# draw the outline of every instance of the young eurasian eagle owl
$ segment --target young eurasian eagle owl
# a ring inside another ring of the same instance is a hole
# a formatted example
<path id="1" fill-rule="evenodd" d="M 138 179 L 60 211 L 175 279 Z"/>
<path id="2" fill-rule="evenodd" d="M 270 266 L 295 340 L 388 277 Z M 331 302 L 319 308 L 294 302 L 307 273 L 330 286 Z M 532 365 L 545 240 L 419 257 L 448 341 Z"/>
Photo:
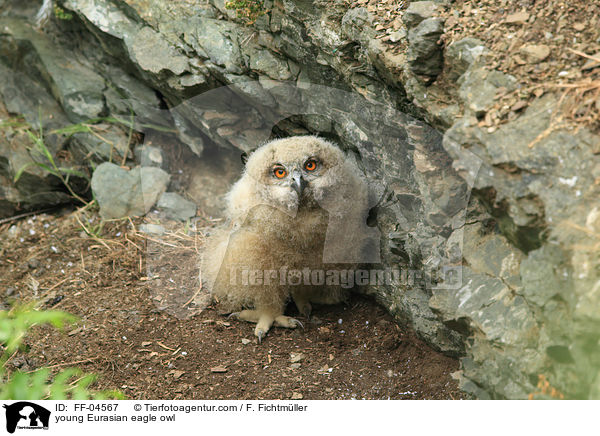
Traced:
<path id="1" fill-rule="evenodd" d="M 334 273 L 353 268 L 374 250 L 372 229 L 366 226 L 369 204 L 368 186 L 355 163 L 333 144 L 315 136 L 299 136 L 271 141 L 249 155 L 243 176 L 236 182 L 227 196 L 226 224 L 212 233 L 207 241 L 201 267 L 203 285 L 207 287 L 225 310 L 233 312 L 240 319 L 257 323 L 255 334 L 260 342 L 273 324 L 281 327 L 294 328 L 303 324 L 283 314 L 287 301 L 291 297 L 302 314 L 309 316 L 312 303 L 333 304 L 344 300 L 350 290 L 342 288 Z"/>

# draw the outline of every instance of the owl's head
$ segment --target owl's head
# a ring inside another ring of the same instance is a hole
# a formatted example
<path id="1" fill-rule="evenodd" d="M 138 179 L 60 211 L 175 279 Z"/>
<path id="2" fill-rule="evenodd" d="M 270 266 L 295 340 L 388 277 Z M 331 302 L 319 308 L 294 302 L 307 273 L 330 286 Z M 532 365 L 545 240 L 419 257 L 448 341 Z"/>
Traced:
<path id="1" fill-rule="evenodd" d="M 246 164 L 246 177 L 250 177 L 261 186 L 259 190 L 261 197 L 267 204 L 280 205 L 288 209 L 295 209 L 300 206 L 313 206 L 325 196 L 330 188 L 339 183 L 340 176 L 345 159 L 345 154 L 335 145 L 321 138 L 313 136 L 297 136 L 272 141 L 260 147 L 248 157 Z"/>

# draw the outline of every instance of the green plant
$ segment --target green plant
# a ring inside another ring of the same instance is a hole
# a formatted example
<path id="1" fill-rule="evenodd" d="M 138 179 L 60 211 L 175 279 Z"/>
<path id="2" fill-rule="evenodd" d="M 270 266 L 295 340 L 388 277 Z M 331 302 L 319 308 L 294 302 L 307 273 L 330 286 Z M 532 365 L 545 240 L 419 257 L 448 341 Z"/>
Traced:
<path id="1" fill-rule="evenodd" d="M 54 5 L 54 14 L 58 19 L 63 20 L 72 20 L 73 16 L 73 14 L 69 12 L 67 12 L 62 8 L 57 5 Z"/>
<path id="2" fill-rule="evenodd" d="M 30 372 L 15 371 L 10 374 L 6 368 L 7 364 L 19 350 L 27 333 L 33 326 L 41 324 L 50 324 L 60 329 L 77 321 L 74 316 L 64 312 L 51 310 L 38 310 L 32 305 L 14 306 L 10 311 L 0 311 L 0 341 L 3 346 L 3 351 L 0 357 L 0 399 L 22 400 L 51 399 L 57 400 L 66 399 L 101 399 L 110 398 L 121 399 L 125 397 L 118 391 L 93 391 L 88 388 L 96 379 L 95 374 L 83 374 L 79 368 L 67 368 L 53 375 L 49 368 L 43 368 Z"/>
<path id="3" fill-rule="evenodd" d="M 94 195 L 93 198 L 85 207 L 78 209 L 77 213 L 74 214 L 75 219 L 76 219 L 83 230 L 87 235 L 95 239 L 102 239 L 102 232 L 105 224 L 105 220 L 101 219 L 95 224 L 92 224 L 95 218 L 90 218 L 86 212 L 95 206 L 97 202 Z M 79 215 L 81 215 L 81 220 L 79 216 Z"/>
<path id="4" fill-rule="evenodd" d="M 261 16 L 266 14 L 267 12 L 264 7 L 263 0 L 233 0 L 226 2 L 225 7 L 228 9 L 232 9 L 236 11 L 237 18 L 243 20 L 248 24 L 252 24 Z"/>
<path id="5" fill-rule="evenodd" d="M 14 179 L 15 184 L 19 180 L 25 170 L 32 166 L 36 166 L 46 170 L 51 174 L 60 179 L 63 184 L 72 196 L 83 204 L 87 204 L 87 201 L 74 192 L 69 182 L 70 176 L 75 176 L 83 178 L 89 181 L 89 177 L 80 171 L 70 168 L 62 167 L 58 165 L 44 141 L 43 131 L 41 125 L 38 134 L 31 129 L 27 129 L 26 132 L 33 144 L 31 150 L 39 156 L 32 156 L 33 161 L 22 166 L 16 173 Z M 40 157 L 44 162 L 39 161 Z"/>

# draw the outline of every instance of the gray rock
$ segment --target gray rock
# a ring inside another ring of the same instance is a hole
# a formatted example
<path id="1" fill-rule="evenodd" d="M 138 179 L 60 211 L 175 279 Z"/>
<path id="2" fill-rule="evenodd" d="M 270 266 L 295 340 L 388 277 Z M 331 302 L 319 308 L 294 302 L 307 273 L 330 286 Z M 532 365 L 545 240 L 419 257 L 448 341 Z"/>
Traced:
<path id="1" fill-rule="evenodd" d="M 448 75 L 449 79 L 457 81 L 456 80 L 466 72 L 468 68 L 482 56 L 484 56 L 488 51 L 484 46 L 482 41 L 471 37 L 467 37 L 455 42 L 448 46 L 444 53 L 445 61 L 449 68 Z"/>
<path id="2" fill-rule="evenodd" d="M 148 27 L 142 27 L 133 37 L 129 48 L 132 60 L 144 70 L 154 74 L 159 74 L 165 71 L 170 71 L 177 75 L 181 74 L 189 69 L 188 58 L 182 55 L 169 44 L 160 34 Z"/>
<path id="3" fill-rule="evenodd" d="M 352 40 L 360 40 L 363 33 L 371 24 L 372 20 L 366 8 L 362 7 L 349 9 L 342 18 L 342 25 L 341 30 L 345 36 Z"/>
<path id="4" fill-rule="evenodd" d="M 64 126 L 66 111 L 72 119 L 97 112 L 89 92 L 77 107 L 69 106 L 67 81 L 80 90 L 94 91 L 105 112 L 126 119 L 134 112 L 136 124 L 155 125 L 165 134 L 177 129 L 177 137 L 199 156 L 187 191 L 208 215 L 219 216 L 223 195 L 240 173 L 239 150 L 248 150 L 268 138 L 277 123 L 276 134 L 290 135 L 310 131 L 339 139 L 342 148 L 355 152 L 378 196 L 377 219 L 383 266 L 398 266 L 421 273 L 422 282 L 378 285 L 367 289 L 401 324 L 411 324 L 419 336 L 435 348 L 462 358 L 457 375 L 461 388 L 479 398 L 525 398 L 537 389 L 535 375 L 545 374 L 551 384 L 570 398 L 597 398 L 599 393 L 597 333 L 600 327 L 600 257 L 593 243 L 600 232 L 600 191 L 600 138 L 584 127 L 573 131 L 560 128 L 557 98 L 548 93 L 499 126 L 480 126 L 481 119 L 496 102 L 496 94 L 517 90 L 516 79 L 488 67 L 482 42 L 465 37 L 442 52 L 437 43 L 443 29 L 432 2 L 412 2 L 404 14 L 409 42 L 408 53 L 392 50 L 376 37 L 366 8 L 343 11 L 343 18 L 320 4 L 289 1 L 264 4 L 271 11 L 252 28 L 232 21 L 233 13 L 222 0 L 206 4 L 112 0 L 63 0 L 62 4 L 82 19 L 62 23 L 57 33 L 79 22 L 77 47 L 67 38 L 51 39 L 33 34 L 28 26 L 1 26 L 0 96 L 11 113 L 21 113 L 30 124 L 38 127 L 37 106 L 41 106 L 44 131 Z M 32 166 L 15 186 L 10 180 L 28 158 L 23 139 L 15 129 L 5 129 L 0 136 L 0 217 L 16 212 L 17 208 L 70 200 L 57 179 Z M 54 152 L 67 149 L 77 161 L 96 148 L 98 161 L 107 152 L 102 143 L 49 135 L 47 139 Z M 435 267 L 464 265 L 457 288 L 442 289 L 443 281 L 434 274 Z M 457 81 L 459 101 L 448 101 L 454 93 L 431 81 L 439 72 L 444 55 L 449 79 Z M 539 48 L 518 54 L 529 63 L 543 61 L 547 52 Z M 31 59 L 24 72 L 6 74 L 1 65 L 17 63 Z M 76 67 L 63 81 L 55 76 L 73 61 Z M 443 135 L 404 114 L 414 115 L 445 131 Z M 297 88 L 283 86 L 277 79 L 295 80 Z M 224 93 L 211 91 L 223 84 L 234 84 Z M 28 6 L 18 13 L 23 17 L 36 9 Z M 102 78 L 86 75 L 86 68 Z M 143 127 L 147 139 L 152 129 Z M 107 201 L 119 205 L 119 198 Z"/>
<path id="5" fill-rule="evenodd" d="M 128 144 L 129 140 L 128 134 L 114 125 L 104 123 L 96 124 L 96 129 L 103 130 L 102 136 L 92 133 L 76 133 L 71 136 L 69 143 L 70 150 L 79 161 L 86 162 L 92 162 L 99 163 L 107 161 L 121 161 L 125 154 L 129 152 Z"/>
<path id="6" fill-rule="evenodd" d="M 406 26 L 409 30 L 417 26 L 423 21 L 434 16 L 438 10 L 438 6 L 435 2 L 431 1 L 418 1 L 416 2 L 411 2 L 404 12 L 402 18 Z"/>
<path id="7" fill-rule="evenodd" d="M 140 216 L 146 214 L 165 190 L 169 180 L 169 175 L 159 168 L 149 167 L 137 167 L 129 171 L 125 170 L 114 164 L 106 162 L 98 166 L 93 174 L 91 186 L 100 208 L 100 214 L 105 219 L 113 219 L 131 216 Z"/>
<path id="8" fill-rule="evenodd" d="M 435 77 L 442 71 L 443 63 L 443 51 L 439 41 L 444 29 L 444 21 L 440 18 L 428 18 L 409 31 L 408 37 L 409 43 L 407 58 L 411 71 L 418 75 Z"/>
<path id="9" fill-rule="evenodd" d="M 523 282 L 522 295 L 532 302 L 541 307 L 543 307 L 549 300 L 558 296 L 565 301 L 573 303 L 574 297 L 570 292 L 572 288 L 572 272 L 564 255 L 559 247 L 548 246 L 544 246 L 529 253 L 528 257 L 521 262 L 520 268 L 520 272 Z"/>
<path id="10" fill-rule="evenodd" d="M 24 117 L 28 124 L 37 130 L 41 128 L 46 131 L 61 127 L 67 124 L 68 120 L 61 107 L 45 88 L 21 72 L 7 68 L 0 62 L 0 75 L 2 79 L 0 82 L 0 96 L 5 105 L 8 112 L 12 114 L 18 114 Z M 60 146 L 56 144 L 57 149 Z"/>
<path id="11" fill-rule="evenodd" d="M 476 116 L 482 116 L 494 103 L 494 98 L 499 88 L 503 88 L 510 92 L 516 88 L 516 80 L 514 77 L 495 70 L 490 71 L 482 68 L 476 68 L 474 69 L 469 69 L 466 73 L 462 75 L 458 83 L 460 84 L 459 95 L 469 110 Z"/>
<path id="12" fill-rule="evenodd" d="M 181 221 L 186 221 L 196 215 L 197 204 L 187 200 L 176 193 L 169 192 L 165 192 L 160 197 L 156 206 L 158 209 L 163 210 L 168 218 Z"/>
<path id="13" fill-rule="evenodd" d="M 249 66 L 251 69 L 277 80 L 288 80 L 292 78 L 292 74 L 286 60 L 272 53 L 268 50 L 246 50 L 246 52 L 249 56 Z"/>
<path id="14" fill-rule="evenodd" d="M 189 44 L 202 56 L 206 57 L 214 64 L 225 68 L 228 73 L 240 74 L 245 70 L 243 60 L 238 41 L 250 36 L 247 30 L 240 26 L 234 23 L 206 18 L 199 18 L 194 21 L 194 26 L 187 30 L 184 34 L 185 41 Z"/>
<path id="15" fill-rule="evenodd" d="M 104 79 L 91 68 L 78 60 L 72 54 L 65 52 L 61 46 L 55 44 L 43 34 L 36 32 L 24 22 L 16 19 L 1 18 L 0 23 L 0 28 L 7 29 L 9 37 L 31 49 L 29 56 L 32 62 L 26 66 L 37 74 L 41 73 L 46 80 L 46 84 L 54 96 L 59 101 L 70 120 L 74 122 L 79 122 L 100 116 L 104 110 L 104 103 L 102 92 L 105 87 Z M 68 58 L 69 62 L 63 62 Z"/>
<path id="16" fill-rule="evenodd" d="M 400 30 L 393 32 L 390 35 L 390 41 L 394 43 L 404 39 L 407 35 L 407 31 L 404 29 L 400 29 Z"/>
<path id="17" fill-rule="evenodd" d="M 154 90 L 122 69 L 116 66 L 108 64 L 103 68 L 103 72 L 108 78 L 109 85 L 104 93 L 108 109 L 112 115 L 128 121 L 130 121 L 133 114 L 136 124 L 143 124 L 166 128 L 173 128 L 173 122 L 168 111 L 161 108 L 161 103 Z M 139 130 L 139 125 L 135 127 Z"/>

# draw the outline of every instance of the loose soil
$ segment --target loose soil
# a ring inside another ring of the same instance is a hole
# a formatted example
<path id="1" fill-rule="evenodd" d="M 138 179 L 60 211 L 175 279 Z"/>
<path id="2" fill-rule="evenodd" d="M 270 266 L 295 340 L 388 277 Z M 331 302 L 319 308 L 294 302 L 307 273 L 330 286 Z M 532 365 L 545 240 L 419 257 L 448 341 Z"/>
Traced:
<path id="1" fill-rule="evenodd" d="M 62 332 L 46 326 L 36 326 L 26 338 L 26 348 L 9 361 L 8 368 L 29 371 L 42 367 L 61 368 L 75 366 L 99 376 L 94 389 L 118 389 L 131 399 L 464 399 L 450 373 L 458 370 L 458 362 L 431 349 L 406 328 L 399 328 L 384 310 L 369 298 L 354 296 L 349 305 L 316 307 L 311 321 L 303 319 L 305 330 L 272 329 L 261 345 L 253 338 L 253 325 L 223 316 L 198 288 L 197 253 L 202 233 L 175 223 L 166 226 L 166 233 L 159 237 L 140 232 L 141 219 L 106 223 L 97 239 L 81 230 L 84 223 L 90 232 L 99 221 L 95 213 L 66 211 L 57 215 L 42 214 L 0 225 L 0 297 L 5 310 L 12 301 L 39 301 L 42 307 L 63 310 L 79 316 L 80 321 Z M 298 316 L 292 304 L 289 313 Z"/>
<path id="2" fill-rule="evenodd" d="M 447 46 L 466 37 L 478 38 L 488 50 L 486 57 L 486 68 L 498 70 L 516 77 L 517 89 L 513 91 L 499 89 L 495 97 L 496 103 L 486 114 L 479 126 L 487 128 L 490 133 L 501 125 L 516 119 L 533 100 L 547 93 L 554 93 L 559 97 L 561 111 L 555 115 L 555 128 L 578 128 L 586 126 L 596 133 L 600 132 L 600 3 L 580 0 L 573 1 L 555 0 L 540 1 L 530 0 L 457 0 L 445 5 L 440 3 L 435 15 L 445 19 L 444 33 L 439 43 Z M 373 17 L 373 25 L 378 34 L 377 38 L 382 40 L 390 51 L 397 54 L 406 52 L 406 38 L 397 41 L 392 35 L 403 27 L 402 16 L 410 2 L 395 0 L 345 0 L 348 7 L 365 7 Z M 450 82 L 443 72 L 437 79 L 438 88 L 445 90 L 456 100 L 457 83 Z M 527 56 L 532 50 L 537 56 Z"/>

